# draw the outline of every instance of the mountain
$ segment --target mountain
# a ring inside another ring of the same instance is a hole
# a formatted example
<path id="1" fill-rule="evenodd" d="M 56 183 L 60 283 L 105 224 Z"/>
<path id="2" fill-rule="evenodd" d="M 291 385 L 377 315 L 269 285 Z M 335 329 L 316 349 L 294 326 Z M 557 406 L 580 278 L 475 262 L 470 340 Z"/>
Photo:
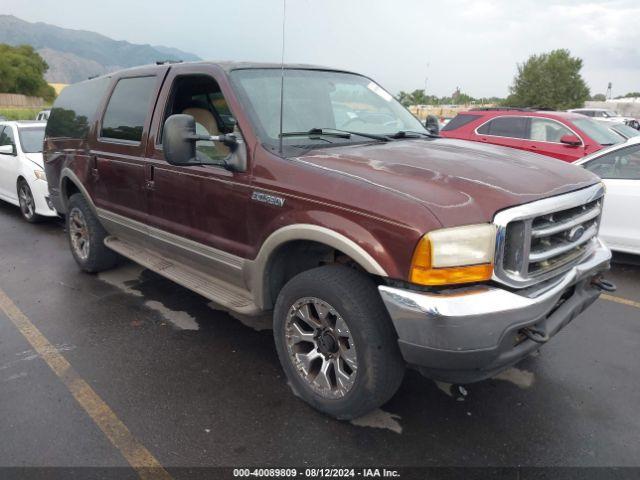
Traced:
<path id="1" fill-rule="evenodd" d="M 0 42 L 12 45 L 28 44 L 33 46 L 50 66 L 45 79 L 53 83 L 73 83 L 90 77 L 133 66 L 153 63 L 160 60 L 181 60 L 185 61 L 200 60 L 199 56 L 169 47 L 130 43 L 126 41 L 117 41 L 100 34 L 88 31 L 68 29 L 44 23 L 30 23 L 11 15 L 0 15 Z"/>

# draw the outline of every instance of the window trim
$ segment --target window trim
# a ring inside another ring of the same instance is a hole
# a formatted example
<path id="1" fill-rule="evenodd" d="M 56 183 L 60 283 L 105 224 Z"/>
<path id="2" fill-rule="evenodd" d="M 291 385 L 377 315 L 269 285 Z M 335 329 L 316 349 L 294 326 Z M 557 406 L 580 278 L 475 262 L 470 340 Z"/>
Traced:
<path id="1" fill-rule="evenodd" d="M 143 145 L 145 128 L 149 129 L 147 124 L 153 115 L 153 111 L 148 111 L 145 118 L 142 135 L 140 141 L 113 138 L 102 136 L 104 118 L 106 114 L 113 95 L 120 81 L 125 80 L 139 78 L 154 78 L 157 84 L 158 78 L 157 73 L 142 73 L 137 75 L 118 77 L 111 89 L 105 103 L 100 116 L 98 126 L 98 130 L 96 133 L 96 140 L 101 143 L 121 145 L 131 146 L 135 146 L 139 147 Z M 155 91 L 157 97 L 157 88 L 155 87 L 151 94 L 153 96 Z"/>
<path id="2" fill-rule="evenodd" d="M 585 146 L 586 144 L 583 138 L 574 129 L 563 123 L 553 118 L 528 115 L 499 115 L 501 116 L 496 116 L 489 119 L 485 122 L 479 125 L 474 131 L 474 135 L 517 140 L 529 141 L 539 143 L 546 143 L 556 145 L 566 145 L 561 142 L 554 142 L 538 140 L 527 138 L 507 137 L 498 135 L 494 135 L 478 133 L 478 129 L 493 120 L 500 118 L 526 118 L 530 119 L 532 118 L 548 120 L 557 123 L 570 130 L 581 142 L 581 144 L 575 147 Z M 529 130 L 530 128 L 530 121 L 529 123 Z"/>

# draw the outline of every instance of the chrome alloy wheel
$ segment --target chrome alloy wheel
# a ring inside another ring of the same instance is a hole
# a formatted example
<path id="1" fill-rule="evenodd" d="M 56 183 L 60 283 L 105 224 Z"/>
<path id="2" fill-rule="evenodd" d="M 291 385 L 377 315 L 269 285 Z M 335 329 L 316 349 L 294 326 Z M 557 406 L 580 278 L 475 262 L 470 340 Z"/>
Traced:
<path id="1" fill-rule="evenodd" d="M 351 389 L 355 382 L 358 366 L 355 344 L 347 323 L 331 305 L 315 297 L 305 297 L 297 300 L 290 308 L 287 317 L 285 329 L 285 341 L 290 358 L 300 376 L 314 392 L 328 399 L 338 399 L 344 397 Z"/>
<path id="2" fill-rule="evenodd" d="M 69 233 L 72 247 L 76 255 L 82 260 L 87 260 L 90 249 L 90 238 L 85 216 L 81 210 L 77 208 L 73 208 L 69 214 Z"/>
<path id="3" fill-rule="evenodd" d="M 30 189 L 26 183 L 21 182 L 18 193 L 19 201 L 20 208 L 23 215 L 26 219 L 31 220 L 35 215 L 35 203 Z"/>

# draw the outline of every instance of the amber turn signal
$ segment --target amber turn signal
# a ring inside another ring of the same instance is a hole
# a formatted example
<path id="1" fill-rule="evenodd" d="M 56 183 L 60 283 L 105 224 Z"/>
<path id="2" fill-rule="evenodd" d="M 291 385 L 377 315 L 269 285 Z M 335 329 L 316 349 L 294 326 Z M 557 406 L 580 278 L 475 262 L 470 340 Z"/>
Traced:
<path id="1" fill-rule="evenodd" d="M 432 252 L 431 243 L 428 236 L 424 236 L 419 242 L 414 252 L 412 260 L 410 275 L 410 280 L 412 283 L 429 286 L 437 286 L 485 281 L 491 279 L 493 272 L 493 266 L 491 263 L 485 264 L 440 268 L 432 268 Z"/>

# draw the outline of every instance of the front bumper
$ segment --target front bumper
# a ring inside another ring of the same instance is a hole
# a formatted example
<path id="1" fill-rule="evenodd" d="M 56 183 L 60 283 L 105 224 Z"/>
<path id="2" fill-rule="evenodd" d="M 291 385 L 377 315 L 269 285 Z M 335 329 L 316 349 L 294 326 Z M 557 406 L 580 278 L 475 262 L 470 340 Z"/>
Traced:
<path id="1" fill-rule="evenodd" d="M 598 247 L 583 261 L 561 276 L 526 289 L 512 291 L 496 286 L 482 286 L 462 287 L 436 293 L 416 291 L 380 286 L 379 290 L 397 332 L 400 349 L 406 362 L 417 367 L 426 375 L 432 378 L 453 383 L 470 383 L 491 377 L 525 357 L 541 345 L 522 334 L 522 329 L 528 327 L 549 337 L 554 335 L 598 298 L 600 289 L 591 284 L 593 277 L 608 269 L 611 256 L 610 250 L 599 241 Z"/>

